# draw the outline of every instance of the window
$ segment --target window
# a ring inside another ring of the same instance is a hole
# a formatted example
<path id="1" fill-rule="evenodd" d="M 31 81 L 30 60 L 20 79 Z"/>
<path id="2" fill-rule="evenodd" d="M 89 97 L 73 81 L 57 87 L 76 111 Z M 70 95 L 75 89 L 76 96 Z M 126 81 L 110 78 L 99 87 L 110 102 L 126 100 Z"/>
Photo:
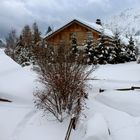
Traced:
<path id="1" fill-rule="evenodd" d="M 71 39 L 76 38 L 76 32 L 72 32 L 74 33 L 70 33 L 70 40 L 73 40 Z"/>
<path id="2" fill-rule="evenodd" d="M 87 40 L 93 40 L 93 33 L 91 32 L 87 32 Z"/>

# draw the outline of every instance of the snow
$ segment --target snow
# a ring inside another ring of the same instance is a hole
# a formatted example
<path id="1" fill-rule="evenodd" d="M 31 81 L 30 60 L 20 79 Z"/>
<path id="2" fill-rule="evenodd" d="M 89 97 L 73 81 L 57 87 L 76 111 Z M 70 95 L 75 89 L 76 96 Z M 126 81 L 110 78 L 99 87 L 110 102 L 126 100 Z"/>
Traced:
<path id="1" fill-rule="evenodd" d="M 87 90 L 89 94 L 88 99 L 86 102 L 86 107 L 83 111 L 82 115 L 77 126 L 76 130 L 72 130 L 70 140 L 133 140 L 140 140 L 140 107 L 139 109 L 140 103 L 140 90 L 126 91 L 120 91 L 114 90 L 120 88 L 128 88 L 132 86 L 140 86 L 140 65 L 135 62 L 130 63 L 121 64 L 113 65 L 108 64 L 106 65 L 100 65 L 96 71 L 94 71 L 90 78 L 87 82 L 88 85 Z M 3 50 L 0 50 L 0 98 L 4 98 L 8 99 L 12 101 L 12 103 L 0 102 L 0 140 L 60 140 L 64 139 L 69 125 L 70 118 L 66 118 L 63 123 L 58 123 L 51 115 L 43 116 L 42 112 L 37 110 L 34 106 L 33 100 L 34 100 L 33 94 L 37 87 L 41 88 L 37 81 L 36 82 L 38 76 L 30 69 L 33 67 L 22 67 L 5 55 Z M 99 93 L 99 89 L 105 89 L 105 92 Z M 96 78 L 96 80 L 92 80 L 92 78 Z"/>
<path id="2" fill-rule="evenodd" d="M 33 98 L 33 94 L 30 93 L 32 93 L 34 89 L 33 84 L 34 86 L 34 81 L 37 76 L 36 74 L 31 71 L 31 67 L 27 67 L 23 68 L 15 62 L 12 59 L 5 55 L 3 50 L 0 50 L 0 85 L 0 94 L 1 98 L 7 98 L 7 97 L 15 102 L 21 102 L 23 100 L 27 100 L 25 101 L 31 102 Z"/>
<path id="3" fill-rule="evenodd" d="M 123 111 L 131 115 L 131 116 L 138 117 L 140 116 L 140 108 L 135 107 L 138 106 L 140 106 L 140 101 L 139 103 L 140 96 L 139 91 L 113 91 L 113 93 L 112 95 L 112 91 L 108 92 L 103 93 L 105 94 L 99 94 L 101 95 L 97 96 L 96 100 L 102 102 L 102 103 L 118 110 Z"/>
<path id="4" fill-rule="evenodd" d="M 0 140 L 14 140 L 13 137 L 14 131 L 16 128 L 18 124 L 22 119 L 23 116 L 27 113 L 28 113 L 29 109 L 24 107 L 25 108 L 22 108 L 18 106 L 14 106 L 14 107 L 10 105 L 9 106 L 2 103 L 0 103 Z"/>
<path id="5" fill-rule="evenodd" d="M 136 133 L 137 128 L 135 127 L 139 125 L 140 118 L 135 118 L 124 112 L 118 110 L 106 105 L 102 104 L 102 102 L 99 102 L 95 100 L 94 99 L 92 103 L 91 101 L 89 105 L 91 106 L 90 112 L 92 112 L 101 113 L 104 117 L 108 125 L 108 127 L 110 131 L 110 136 L 112 140 L 125 140 L 123 139 L 132 140 L 138 140 L 136 139 L 140 138 L 138 133 Z"/>
<path id="6" fill-rule="evenodd" d="M 120 35 L 119 37 L 122 43 L 126 45 L 130 44 L 129 43 L 129 39 L 124 36 L 125 35 Z"/>
<path id="7" fill-rule="evenodd" d="M 134 7 L 136 8 L 129 8 L 124 10 L 120 12 L 115 15 L 111 16 L 111 17 L 106 19 L 105 23 L 105 27 L 108 28 L 114 32 L 116 32 L 116 30 L 120 33 L 123 38 L 121 37 L 123 41 L 123 42 L 127 44 L 127 38 L 125 36 L 127 35 L 128 36 L 132 35 L 134 39 L 137 46 L 139 47 L 140 41 L 140 31 L 139 27 L 140 19 L 140 13 L 139 15 L 140 8 L 138 7 Z"/>
<path id="8" fill-rule="evenodd" d="M 140 65 L 137 65 L 136 62 L 131 62 L 129 63 L 125 63 L 125 65 L 123 64 L 112 65 L 108 64 L 109 65 L 105 65 L 99 66 L 101 67 L 94 72 L 96 73 L 93 73 L 93 77 L 95 74 L 96 78 L 101 79 L 112 80 L 127 81 L 127 82 L 132 81 L 140 81 L 140 75 L 138 74 L 140 70 Z"/>
<path id="9" fill-rule="evenodd" d="M 139 7 L 135 8 L 137 7 L 133 8 L 128 8 L 114 15 L 109 18 L 106 19 L 107 28 L 108 26 L 109 28 L 110 29 L 114 31 L 116 31 L 116 28 L 119 32 L 123 32 L 126 36 L 126 34 L 128 35 L 133 34 L 131 35 L 136 35 L 139 31 L 139 27 L 140 17 L 139 13 L 140 9 Z"/>
<path id="10" fill-rule="evenodd" d="M 104 118 L 101 114 L 96 113 L 92 118 L 88 120 L 87 125 L 87 130 L 86 130 L 87 132 L 85 138 L 85 140 L 95 140 L 93 139 L 98 140 L 109 140 L 110 138 L 108 131 L 108 127 L 106 122 Z"/>
<path id="11" fill-rule="evenodd" d="M 114 35 L 112 31 L 103 27 L 103 26 L 97 24 L 93 22 L 93 23 L 86 21 L 85 21 L 82 19 L 75 19 L 78 21 L 96 30 L 100 32 L 103 32 L 106 36 L 113 37 Z"/>
<path id="12" fill-rule="evenodd" d="M 103 31 L 104 35 L 105 35 L 109 37 L 113 37 L 114 35 L 112 31 L 104 27 L 93 22 L 93 23 L 86 21 L 85 21 L 81 19 L 75 19 L 82 23 L 98 31 L 102 33 Z"/>
<path id="13" fill-rule="evenodd" d="M 0 73 L 2 76 L 5 72 L 7 75 L 8 71 L 9 71 L 16 69 L 20 67 L 18 64 L 13 61 L 11 61 L 11 59 L 7 56 L 5 54 L 3 49 L 0 49 L 0 61 L 1 59 L 0 64 L 1 68 L 0 66 L 0 72 L 2 73 Z M 9 69 L 10 67 L 10 70 Z"/>

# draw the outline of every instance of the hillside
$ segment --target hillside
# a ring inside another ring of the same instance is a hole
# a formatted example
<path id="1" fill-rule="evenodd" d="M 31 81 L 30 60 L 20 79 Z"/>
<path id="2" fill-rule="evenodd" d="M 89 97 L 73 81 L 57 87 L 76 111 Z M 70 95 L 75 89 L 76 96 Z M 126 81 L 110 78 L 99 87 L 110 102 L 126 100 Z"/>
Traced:
<path id="1" fill-rule="evenodd" d="M 112 31 L 116 32 L 116 29 L 121 34 L 125 36 L 133 35 L 137 44 L 139 45 L 140 41 L 140 25 L 139 27 L 140 21 L 140 8 L 128 8 L 130 9 L 125 9 L 125 10 L 117 14 L 110 17 L 111 18 L 106 19 L 105 24 L 105 26 L 112 30 Z"/>
<path id="2" fill-rule="evenodd" d="M 134 36 L 140 35 L 140 25 L 139 27 L 140 19 L 140 11 L 139 13 L 140 9 L 139 8 L 135 9 L 137 8 L 133 9 L 135 8 L 131 8 L 127 9 L 113 16 L 108 19 L 107 19 L 105 24 L 108 24 L 105 26 L 109 26 L 107 27 L 115 31 L 117 29 L 121 32 L 125 33 L 123 34 L 129 34 L 127 35 L 131 34 L 136 35 Z"/>

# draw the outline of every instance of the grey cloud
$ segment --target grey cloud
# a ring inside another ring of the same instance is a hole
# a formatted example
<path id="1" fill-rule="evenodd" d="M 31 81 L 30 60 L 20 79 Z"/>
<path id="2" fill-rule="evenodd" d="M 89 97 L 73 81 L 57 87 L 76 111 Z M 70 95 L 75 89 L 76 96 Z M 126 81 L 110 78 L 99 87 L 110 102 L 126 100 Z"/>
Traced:
<path id="1" fill-rule="evenodd" d="M 4 37 L 10 29 L 14 28 L 18 31 L 20 31 L 22 27 L 26 24 L 32 25 L 31 24 L 36 21 L 41 29 L 42 32 L 46 30 L 48 25 L 57 26 L 69 20 L 77 17 L 80 18 L 94 22 L 96 18 L 100 18 L 104 19 L 118 11 L 128 7 L 131 7 L 140 4 L 139 0 L 88 0 L 1 0 L 0 7 L 0 37 Z"/>

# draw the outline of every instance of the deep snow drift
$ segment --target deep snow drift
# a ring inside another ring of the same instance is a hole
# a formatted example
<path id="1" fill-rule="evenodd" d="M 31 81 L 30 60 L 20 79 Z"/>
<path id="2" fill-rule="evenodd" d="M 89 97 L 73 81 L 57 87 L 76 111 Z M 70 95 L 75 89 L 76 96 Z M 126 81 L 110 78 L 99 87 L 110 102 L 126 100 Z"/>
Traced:
<path id="1" fill-rule="evenodd" d="M 139 86 L 140 82 L 140 65 L 134 62 L 132 63 L 121 64 L 113 65 L 102 65 L 92 74 L 91 78 L 95 77 L 95 78 L 99 80 L 91 80 L 87 81 L 89 96 L 87 101 L 86 99 L 86 107 L 77 126 L 76 132 L 73 130 L 71 134 L 70 140 L 136 140 L 140 140 L 140 107 L 139 109 L 140 101 L 140 90 L 128 91 L 119 91 L 113 90 L 119 88 L 127 88 L 133 86 Z M 42 112 L 35 109 L 33 102 L 33 93 L 38 85 L 36 81 L 38 76 L 31 70 L 31 67 L 25 67 L 23 68 L 17 64 L 7 56 L 5 55 L 3 50 L 0 50 L 0 98 L 4 98 L 8 99 L 12 101 L 12 103 L 8 103 L 0 102 L 0 140 L 64 140 L 69 121 L 67 118 L 63 123 L 58 123 L 52 116 L 42 117 Z M 99 93 L 99 88 L 107 90 L 105 92 Z"/>

